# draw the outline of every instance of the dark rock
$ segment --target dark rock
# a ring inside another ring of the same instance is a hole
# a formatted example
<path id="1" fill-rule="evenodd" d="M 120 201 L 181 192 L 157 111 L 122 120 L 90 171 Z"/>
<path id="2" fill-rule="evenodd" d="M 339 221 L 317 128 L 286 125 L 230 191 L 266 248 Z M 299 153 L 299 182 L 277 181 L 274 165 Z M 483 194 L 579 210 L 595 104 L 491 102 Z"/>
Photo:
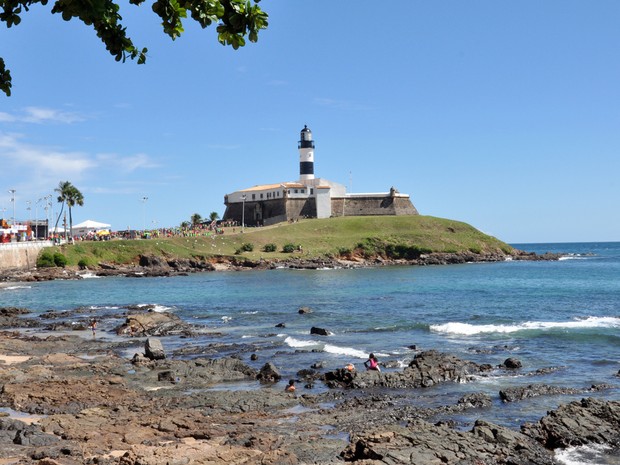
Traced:
<path id="1" fill-rule="evenodd" d="M 143 267 L 160 268 L 169 266 L 163 257 L 152 255 L 140 255 L 139 260 L 139 265 Z"/>
<path id="2" fill-rule="evenodd" d="M 301 314 L 306 314 L 313 313 L 312 309 L 304 306 L 304 307 L 299 308 L 298 313 Z"/>
<path id="3" fill-rule="evenodd" d="M 279 323 L 274 326 L 277 328 L 284 328 L 286 327 L 285 324 L 286 323 Z"/>
<path id="4" fill-rule="evenodd" d="M 471 407 L 475 408 L 479 408 L 490 407 L 492 404 L 492 399 L 488 394 L 484 393 L 473 393 L 464 396 L 457 401 L 459 405 Z"/>
<path id="5" fill-rule="evenodd" d="M 508 369 L 517 369 L 522 367 L 522 363 L 518 359 L 512 358 L 508 358 L 503 362 L 503 366 Z"/>
<path id="6" fill-rule="evenodd" d="M 145 312 L 143 307 L 139 309 L 143 312 L 128 315 L 124 323 L 120 326 L 116 328 L 116 333 L 120 335 L 139 336 L 157 336 L 180 335 L 192 336 L 194 333 L 192 326 L 184 322 L 178 315 L 168 312 L 158 312 L 151 309 Z"/>
<path id="7" fill-rule="evenodd" d="M 538 384 L 531 384 L 527 386 L 511 388 L 499 391 L 499 395 L 502 401 L 507 402 L 513 402 L 525 399 L 545 395 L 576 394 L 582 391 L 580 389 L 568 388 Z"/>
<path id="8" fill-rule="evenodd" d="M 251 353 L 250 360 L 254 361 L 258 360 L 258 355 L 254 353 L 252 355 Z"/>
<path id="9" fill-rule="evenodd" d="M 155 338 L 147 338 L 145 345 L 145 356 L 151 360 L 160 360 L 166 358 L 165 352 L 162 344 L 160 340 Z"/>
<path id="10" fill-rule="evenodd" d="M 0 307 L 0 316 L 6 317 L 9 316 L 14 316 L 26 314 L 31 312 L 29 310 L 25 308 L 11 307 Z"/>
<path id="11" fill-rule="evenodd" d="M 325 362 L 323 361 L 318 361 L 320 362 L 316 362 L 311 365 L 311 368 L 316 370 L 324 368 L 325 364 Z"/>
<path id="12" fill-rule="evenodd" d="M 324 328 L 312 327 L 310 331 L 310 334 L 320 335 L 324 336 L 328 336 L 332 334 L 332 333 L 325 329 Z"/>
<path id="13" fill-rule="evenodd" d="M 281 379 L 281 375 L 275 366 L 271 362 L 267 362 L 261 369 L 256 378 L 262 382 L 266 382 L 273 383 L 278 381 Z"/>
<path id="14" fill-rule="evenodd" d="M 620 402 L 616 401 L 606 402 L 592 397 L 560 406 L 557 410 L 550 413 L 535 424 L 527 423 L 521 427 L 522 432 L 531 437 L 549 449 L 564 448 L 592 444 L 617 444 L 620 439 Z"/>
<path id="15" fill-rule="evenodd" d="M 159 373 L 158 374 L 158 381 L 161 381 L 174 382 L 176 377 L 175 376 L 173 372 L 169 370 L 167 370 Z"/>
<path id="16" fill-rule="evenodd" d="M 448 382 L 463 382 L 470 381 L 474 376 L 486 372 L 490 366 L 479 365 L 473 362 L 465 361 L 451 355 L 432 350 L 420 353 L 414 359 L 402 372 L 389 372 L 385 373 L 374 371 L 360 371 L 350 372 L 344 369 L 335 370 L 325 375 L 326 384 L 330 387 L 345 387 L 359 389 L 375 386 L 404 389 L 411 388 L 429 387 L 439 383 Z"/>

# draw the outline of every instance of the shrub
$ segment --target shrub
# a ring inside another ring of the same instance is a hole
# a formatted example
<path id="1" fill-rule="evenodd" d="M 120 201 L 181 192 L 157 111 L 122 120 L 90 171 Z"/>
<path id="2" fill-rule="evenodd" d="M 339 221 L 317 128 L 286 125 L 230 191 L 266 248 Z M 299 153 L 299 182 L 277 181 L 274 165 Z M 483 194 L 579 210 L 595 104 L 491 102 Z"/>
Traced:
<path id="1" fill-rule="evenodd" d="M 290 253 L 294 252 L 297 248 L 298 247 L 291 243 L 288 243 L 284 245 L 282 251 L 285 253 Z"/>
<path id="2" fill-rule="evenodd" d="M 53 267 L 55 266 L 54 259 L 53 255 L 49 252 L 48 251 L 44 251 L 38 256 L 36 266 L 41 268 L 48 267 Z"/>
<path id="3" fill-rule="evenodd" d="M 67 259 L 62 253 L 58 252 L 55 252 L 53 256 L 53 260 L 54 264 L 58 267 L 65 267 L 67 263 Z"/>
<path id="4" fill-rule="evenodd" d="M 254 249 L 254 245 L 251 243 L 243 243 L 241 246 L 241 250 L 243 251 L 252 252 Z"/>
<path id="5" fill-rule="evenodd" d="M 276 252 L 277 248 L 276 244 L 272 243 L 271 243 L 264 245 L 263 250 L 265 252 Z"/>
<path id="6" fill-rule="evenodd" d="M 344 256 L 350 256 L 351 254 L 351 249 L 347 247 L 339 247 L 337 251 L 339 256 L 343 257 Z"/>
<path id="7" fill-rule="evenodd" d="M 78 266 L 80 269 L 84 269 L 88 268 L 89 264 L 89 261 L 85 258 L 83 258 L 78 261 Z"/>

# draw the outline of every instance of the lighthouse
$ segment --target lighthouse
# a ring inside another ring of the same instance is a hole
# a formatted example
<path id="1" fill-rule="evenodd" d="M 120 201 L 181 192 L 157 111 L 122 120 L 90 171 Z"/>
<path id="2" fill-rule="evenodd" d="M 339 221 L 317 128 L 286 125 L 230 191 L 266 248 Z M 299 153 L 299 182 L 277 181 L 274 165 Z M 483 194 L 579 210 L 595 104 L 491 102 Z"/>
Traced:
<path id="1" fill-rule="evenodd" d="M 300 163 L 300 182 L 304 183 L 304 181 L 314 180 L 314 148 L 315 148 L 311 130 L 305 125 L 300 134 L 300 140 L 298 144 Z"/>

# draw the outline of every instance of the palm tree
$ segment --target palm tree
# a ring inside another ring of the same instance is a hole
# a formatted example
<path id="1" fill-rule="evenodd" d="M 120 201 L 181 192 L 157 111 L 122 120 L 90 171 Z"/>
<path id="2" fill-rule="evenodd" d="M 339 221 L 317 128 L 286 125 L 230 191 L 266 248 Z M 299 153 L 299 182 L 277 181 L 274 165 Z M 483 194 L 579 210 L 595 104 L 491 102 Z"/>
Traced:
<path id="1" fill-rule="evenodd" d="M 55 191 L 59 194 L 57 201 L 62 204 L 60 213 L 58 219 L 60 218 L 65 204 L 66 204 L 69 211 L 69 230 L 72 231 L 72 207 L 77 206 L 83 206 L 84 202 L 83 194 L 74 186 L 68 181 L 61 181 Z M 65 239 L 67 239 L 67 233 L 65 228 Z M 58 223 L 57 219 L 56 227 Z"/>
<path id="2" fill-rule="evenodd" d="M 216 212 L 214 211 L 210 213 L 209 217 L 211 222 L 216 221 L 218 218 L 219 220 L 219 214 Z"/>
<path id="3" fill-rule="evenodd" d="M 190 217 L 192 227 L 194 227 L 198 226 L 202 222 L 202 218 L 200 214 L 196 213 L 195 213 Z"/>

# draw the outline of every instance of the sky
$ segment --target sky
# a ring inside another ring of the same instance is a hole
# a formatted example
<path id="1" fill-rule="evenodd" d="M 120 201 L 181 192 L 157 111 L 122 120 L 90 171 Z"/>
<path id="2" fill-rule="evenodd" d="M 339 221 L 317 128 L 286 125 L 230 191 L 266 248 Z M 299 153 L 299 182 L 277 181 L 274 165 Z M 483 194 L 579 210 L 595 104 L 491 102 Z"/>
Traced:
<path id="1" fill-rule="evenodd" d="M 141 8 L 121 2 L 123 22 L 136 45 L 149 47 L 147 64 L 116 63 L 90 27 L 50 14 L 51 6 L 33 5 L 17 27 L 0 26 L 0 52 L 13 76 L 12 97 L 0 96 L 0 216 L 22 220 L 46 218 L 45 199 L 63 181 L 70 181 L 84 194 L 84 206 L 73 208 L 73 224 L 89 219 L 111 224 L 114 230 L 177 226 L 195 213 L 224 215 L 224 194 L 256 185 L 298 180 L 299 172 L 298 140 L 304 124 L 311 128 L 315 142 L 315 176 L 344 184 L 352 192 L 386 192 L 393 186 L 408 195 L 421 214 L 463 221 L 508 243 L 620 241 L 620 1 L 528 0 L 517 2 L 486 0 L 403 1 L 399 2 L 264 0 L 259 4 L 269 15 L 269 25 L 256 42 L 236 51 L 218 44 L 214 26 L 204 30 L 187 20 L 184 34 L 174 42 L 165 36 L 147 1 Z"/>

